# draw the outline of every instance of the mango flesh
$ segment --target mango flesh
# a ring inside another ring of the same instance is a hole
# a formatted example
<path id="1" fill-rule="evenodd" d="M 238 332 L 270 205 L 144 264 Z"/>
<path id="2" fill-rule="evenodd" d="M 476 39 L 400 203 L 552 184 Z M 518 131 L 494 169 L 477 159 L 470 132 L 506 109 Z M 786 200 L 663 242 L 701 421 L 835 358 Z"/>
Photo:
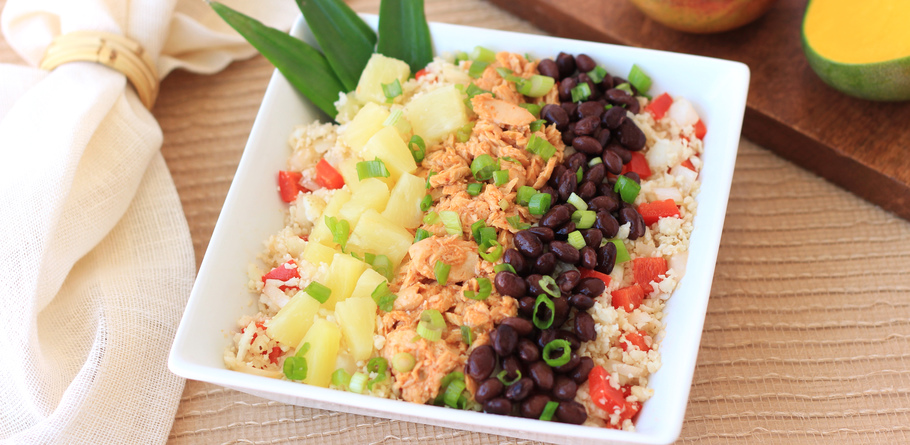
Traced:
<path id="1" fill-rule="evenodd" d="M 803 28 L 806 40 L 820 56 L 837 62 L 853 64 L 863 64 L 881 62 L 910 56 L 910 0 L 864 0 L 860 2 L 853 0 L 813 0 L 808 7 Z"/>
<path id="2" fill-rule="evenodd" d="M 713 33 L 727 31 L 747 24 L 755 20 L 765 13 L 773 4 L 777 0 L 631 0 L 643 13 L 652 19 L 668 27 L 681 31 L 693 33 Z"/>

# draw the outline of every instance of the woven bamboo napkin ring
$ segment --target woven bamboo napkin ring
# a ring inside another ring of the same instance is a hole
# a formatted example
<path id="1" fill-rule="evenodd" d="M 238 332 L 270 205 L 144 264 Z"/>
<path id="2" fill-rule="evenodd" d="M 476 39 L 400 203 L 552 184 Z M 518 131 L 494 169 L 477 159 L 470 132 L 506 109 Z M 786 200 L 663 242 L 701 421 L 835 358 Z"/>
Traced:
<path id="1" fill-rule="evenodd" d="M 48 48 L 40 65 L 40 69 L 51 70 L 64 63 L 79 61 L 97 62 L 114 69 L 125 75 L 135 88 L 140 99 L 147 109 L 151 109 L 158 95 L 159 81 L 153 61 L 139 44 L 129 38 L 111 33 L 96 31 L 76 31 L 56 37 Z"/>

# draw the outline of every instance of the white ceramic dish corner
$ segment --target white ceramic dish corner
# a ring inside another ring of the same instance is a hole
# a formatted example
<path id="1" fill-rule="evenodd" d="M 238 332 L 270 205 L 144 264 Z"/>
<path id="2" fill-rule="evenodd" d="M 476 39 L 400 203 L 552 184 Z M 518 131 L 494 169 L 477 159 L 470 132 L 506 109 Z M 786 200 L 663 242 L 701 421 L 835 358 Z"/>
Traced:
<path id="1" fill-rule="evenodd" d="M 737 151 L 749 80 L 749 68 L 739 63 L 702 57 L 611 45 L 435 23 L 430 25 L 436 53 L 470 50 L 476 45 L 551 58 L 560 52 L 587 53 L 613 73 L 627 73 L 635 62 L 654 78 L 653 92 L 684 96 L 694 104 L 708 129 L 695 227 L 691 238 L 688 271 L 666 307 L 666 336 L 661 346 L 663 368 L 652 376 L 650 386 L 656 395 L 645 403 L 637 421 L 637 432 L 617 431 L 470 412 L 382 399 L 234 372 L 226 369 L 221 355 L 240 316 L 255 312 L 253 297 L 246 289 L 247 266 L 263 248 L 263 241 L 282 227 L 285 206 L 276 193 L 275 174 L 284 167 L 288 153 L 287 138 L 295 125 L 326 118 L 293 89 L 277 71 L 273 75 L 203 261 L 169 356 L 169 369 L 186 378 L 210 382 L 286 403 L 559 443 L 611 443 L 666 444 L 675 441 L 680 432 L 699 347 Z M 298 20 L 291 33 L 316 46 L 303 20 Z M 375 28 L 377 16 L 364 15 L 365 20 Z"/>

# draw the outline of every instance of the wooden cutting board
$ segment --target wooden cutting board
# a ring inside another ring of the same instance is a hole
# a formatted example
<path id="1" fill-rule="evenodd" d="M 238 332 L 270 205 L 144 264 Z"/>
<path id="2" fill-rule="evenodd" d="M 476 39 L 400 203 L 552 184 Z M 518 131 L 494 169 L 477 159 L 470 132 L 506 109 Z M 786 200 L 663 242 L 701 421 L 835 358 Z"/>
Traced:
<path id="1" fill-rule="evenodd" d="M 894 103 L 865 101 L 847 96 L 827 86 L 812 71 L 803 54 L 800 30 L 807 0 L 779 0 L 765 16 L 747 26 L 724 33 L 708 35 L 693 35 L 671 30 L 649 19 L 626 0 L 489 0 L 494 4 L 523 18 L 552 34 L 564 37 L 701 55 L 739 61 L 748 65 L 751 71 L 750 87 L 743 129 L 745 137 L 810 170 L 905 219 L 910 220 L 910 102 Z"/>

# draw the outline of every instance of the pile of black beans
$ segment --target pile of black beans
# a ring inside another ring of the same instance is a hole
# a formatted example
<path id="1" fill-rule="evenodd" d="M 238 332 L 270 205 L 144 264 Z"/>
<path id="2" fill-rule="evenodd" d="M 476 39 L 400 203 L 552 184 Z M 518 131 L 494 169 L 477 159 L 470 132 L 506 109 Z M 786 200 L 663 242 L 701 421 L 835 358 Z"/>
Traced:
<path id="1" fill-rule="evenodd" d="M 516 270 L 498 272 L 493 282 L 498 292 L 515 298 L 519 304 L 518 316 L 505 319 L 492 333 L 490 345 L 479 346 L 471 352 L 464 371 L 479 385 L 474 397 L 488 413 L 539 418 L 548 402 L 556 400 L 559 404 L 553 420 L 580 425 L 588 418 L 584 406 L 574 401 L 578 386 L 586 381 L 594 363 L 591 358 L 576 355 L 581 343 L 596 340 L 595 322 L 588 311 L 605 289 L 605 282 L 593 277 L 582 278 L 578 269 L 565 270 L 554 278 L 560 295 L 553 299 L 553 323 L 543 330 L 532 323 L 536 310 L 538 319 L 548 320 L 551 314 L 545 304 L 535 307 L 538 296 L 547 293 L 540 280 L 555 273 L 559 262 L 608 274 L 614 269 L 617 251 L 613 243 L 601 244 L 604 239 L 614 238 L 622 224 L 630 223 L 629 239 L 636 239 L 645 234 L 644 221 L 633 205 L 623 202 L 614 189 L 615 180 L 607 174 L 618 175 L 631 159 L 631 152 L 644 149 L 645 135 L 626 115 L 626 111 L 639 113 L 639 105 L 634 96 L 614 86 L 627 82 L 623 79 L 606 75 L 600 83 L 594 83 L 586 73 L 595 69 L 596 64 L 589 56 L 560 53 L 556 60 L 546 59 L 539 63 L 539 73 L 555 78 L 559 83 L 561 105 L 546 105 L 541 111 L 541 117 L 561 131 L 564 142 L 577 150 L 555 168 L 548 183 L 539 191 L 551 194 L 553 204 L 536 226 L 516 233 L 513 247 L 506 251 L 502 260 Z M 594 227 L 580 230 L 586 245 L 579 250 L 565 241 L 577 228 L 571 217 L 576 208 L 567 201 L 574 192 L 596 213 Z M 545 346 L 555 339 L 567 340 L 571 349 L 569 363 L 556 367 L 549 366 L 540 356 Z M 571 102 L 571 90 L 581 82 L 588 82 L 592 94 L 586 102 Z M 638 183 L 641 179 L 632 171 L 624 175 Z M 506 370 L 505 381 L 514 383 L 506 385 L 496 375 Z M 576 179 L 579 168 L 583 170 L 581 180 Z M 589 165 L 597 157 L 603 162 Z"/>

